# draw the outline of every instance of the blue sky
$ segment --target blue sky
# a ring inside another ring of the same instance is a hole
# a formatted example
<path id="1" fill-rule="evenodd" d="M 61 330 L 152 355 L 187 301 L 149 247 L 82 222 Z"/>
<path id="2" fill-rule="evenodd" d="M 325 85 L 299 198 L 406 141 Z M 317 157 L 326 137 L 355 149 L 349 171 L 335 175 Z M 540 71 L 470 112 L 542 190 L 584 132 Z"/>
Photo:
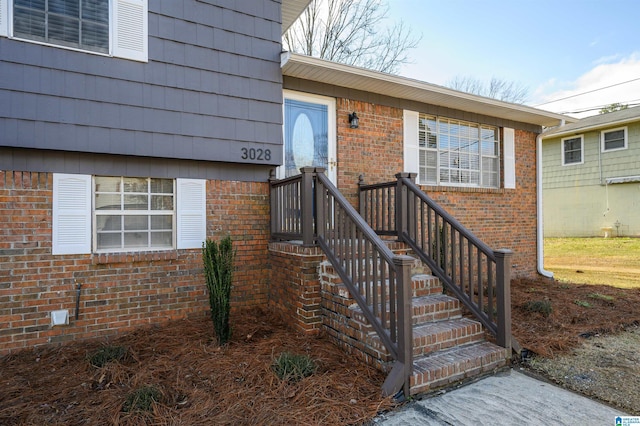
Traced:
<path id="1" fill-rule="evenodd" d="M 412 63 L 402 67 L 400 75 L 444 86 L 454 76 L 468 76 L 487 81 L 493 77 L 520 83 L 528 87 L 530 96 L 525 104 L 556 112 L 566 113 L 617 102 L 628 103 L 640 103 L 640 0 L 387 0 L 390 7 L 389 18 L 394 21 L 401 20 L 417 34 L 422 34 L 420 45 L 409 53 Z M 574 95 L 634 79 L 638 81 L 579 96 Z M 578 117 L 597 114 L 597 110 L 582 114 L 570 114 Z M 565 97 L 571 97 L 563 101 L 545 103 Z"/>

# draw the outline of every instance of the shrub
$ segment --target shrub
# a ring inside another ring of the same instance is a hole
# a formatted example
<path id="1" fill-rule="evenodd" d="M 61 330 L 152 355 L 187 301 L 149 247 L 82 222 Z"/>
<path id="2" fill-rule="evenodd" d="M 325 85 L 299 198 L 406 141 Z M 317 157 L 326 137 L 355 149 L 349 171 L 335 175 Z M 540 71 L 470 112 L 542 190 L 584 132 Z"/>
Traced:
<path id="1" fill-rule="evenodd" d="M 124 358 L 127 353 L 127 348 L 120 346 L 108 345 L 101 348 L 90 356 L 89 359 L 90 364 L 96 367 L 100 368 L 112 361 L 120 361 Z"/>
<path id="2" fill-rule="evenodd" d="M 162 394 L 155 386 L 144 386 L 139 388 L 138 388 L 128 394 L 123 405 L 123 412 L 144 411 L 150 411 L 154 403 L 160 402 Z"/>
<path id="3" fill-rule="evenodd" d="M 214 331 L 219 345 L 223 345 L 228 342 L 231 336 L 231 329 L 229 324 L 230 302 L 230 297 L 232 284 L 233 266 L 235 256 L 235 252 L 233 248 L 231 238 L 228 236 L 218 243 L 208 239 L 204 242 L 202 251 L 203 255 L 204 269 L 205 278 L 209 296 L 211 316 L 213 323 Z"/>
<path id="4" fill-rule="evenodd" d="M 536 301 L 531 301 L 527 302 L 524 306 L 525 310 L 532 312 L 536 312 L 540 313 L 546 317 L 548 317 L 552 312 L 552 306 L 550 301 L 546 300 L 540 300 Z"/>
<path id="5" fill-rule="evenodd" d="M 586 308 L 590 308 L 591 306 L 592 305 L 588 302 L 580 300 L 575 300 L 574 303 L 579 306 Z"/>
<path id="6" fill-rule="evenodd" d="M 272 367 L 275 373 L 280 379 L 295 382 L 314 374 L 317 369 L 316 363 L 307 355 L 298 355 L 287 352 L 283 352 L 274 362 Z"/>

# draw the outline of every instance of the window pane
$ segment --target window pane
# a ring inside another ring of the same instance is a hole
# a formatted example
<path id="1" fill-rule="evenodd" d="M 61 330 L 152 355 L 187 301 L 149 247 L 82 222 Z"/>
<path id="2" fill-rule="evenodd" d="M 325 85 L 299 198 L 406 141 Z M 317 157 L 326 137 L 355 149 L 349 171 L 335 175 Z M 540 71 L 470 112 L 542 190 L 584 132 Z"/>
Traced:
<path id="1" fill-rule="evenodd" d="M 151 217 L 151 230 L 172 230 L 172 216 L 168 215 L 155 215 Z"/>
<path id="2" fill-rule="evenodd" d="M 153 195 L 151 198 L 151 210 L 173 210 L 173 196 L 167 196 Z"/>
<path id="3" fill-rule="evenodd" d="M 149 191 L 148 184 L 148 180 L 143 178 L 124 178 L 123 181 L 124 188 L 124 192 L 148 193 Z"/>
<path id="4" fill-rule="evenodd" d="M 122 216 L 116 215 L 98 215 L 96 218 L 96 226 L 98 231 L 117 231 L 121 230 L 122 226 Z"/>
<path id="5" fill-rule="evenodd" d="M 80 14 L 79 4 L 79 0 L 48 0 L 48 4 L 49 12 L 63 15 L 71 17 L 79 18 Z"/>
<path id="6" fill-rule="evenodd" d="M 45 36 L 45 14 L 37 12 L 24 10 L 16 8 L 14 11 L 14 30 L 16 35 L 29 36 L 34 36 L 28 38 L 34 38 L 38 40 L 43 40 Z"/>
<path id="7" fill-rule="evenodd" d="M 124 229 L 129 231 L 134 230 L 148 230 L 149 224 L 148 216 L 144 215 L 128 215 L 124 217 Z"/>
<path id="8" fill-rule="evenodd" d="M 117 249 L 122 247 L 121 238 L 121 233 L 97 233 L 97 250 Z"/>
<path id="9" fill-rule="evenodd" d="M 138 195 L 134 195 L 124 194 L 124 210 L 148 210 L 148 199 L 149 199 L 148 195 L 144 195 L 140 194 Z"/>
<path id="10" fill-rule="evenodd" d="M 66 44 L 77 45 L 79 44 L 79 21 L 75 19 L 58 16 L 49 14 L 48 18 L 49 22 L 48 30 L 49 40 L 63 42 Z"/>
<path id="11" fill-rule="evenodd" d="M 97 176 L 94 178 L 95 186 L 95 192 L 119 192 L 121 188 L 121 178 L 117 177 L 103 177 Z"/>
<path id="12" fill-rule="evenodd" d="M 172 247 L 172 232 L 153 232 L 151 235 L 151 243 L 152 247 Z"/>
<path id="13" fill-rule="evenodd" d="M 108 52 L 108 26 L 86 22 L 82 23 L 82 36 L 81 45 L 89 47 L 87 46 L 95 47 L 97 51 L 101 51 Z"/>
<path id="14" fill-rule="evenodd" d="M 158 193 L 173 194 L 173 181 L 170 179 L 151 179 L 151 193 Z"/>
<path id="15" fill-rule="evenodd" d="M 120 194 L 95 194 L 95 210 L 121 210 L 121 198 Z"/>
<path id="16" fill-rule="evenodd" d="M 45 0 L 14 0 L 14 5 L 16 8 L 21 7 L 23 7 L 44 12 L 45 10 Z"/>
<path id="17" fill-rule="evenodd" d="M 82 18 L 86 20 L 90 20 L 97 23 L 108 24 L 109 20 L 108 1 L 100 0 L 82 0 Z"/>
<path id="18" fill-rule="evenodd" d="M 124 232 L 124 248 L 149 248 L 149 232 Z"/>

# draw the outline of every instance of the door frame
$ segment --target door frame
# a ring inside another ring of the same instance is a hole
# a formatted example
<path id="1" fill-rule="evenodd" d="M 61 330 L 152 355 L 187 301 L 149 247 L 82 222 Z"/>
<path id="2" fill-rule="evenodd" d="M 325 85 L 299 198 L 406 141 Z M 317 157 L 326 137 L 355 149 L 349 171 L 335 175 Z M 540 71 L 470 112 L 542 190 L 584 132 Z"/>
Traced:
<path id="1" fill-rule="evenodd" d="M 283 125 L 282 130 L 283 140 L 283 156 L 281 162 L 281 166 L 276 169 L 276 176 L 280 179 L 284 178 L 285 174 L 285 167 L 284 167 L 286 151 L 284 148 L 285 140 L 285 99 L 295 100 L 304 102 L 320 104 L 327 106 L 327 133 L 328 165 L 326 174 L 333 184 L 337 186 L 337 152 L 336 121 L 336 98 L 318 95 L 284 89 L 283 92 L 283 102 L 282 107 Z"/>

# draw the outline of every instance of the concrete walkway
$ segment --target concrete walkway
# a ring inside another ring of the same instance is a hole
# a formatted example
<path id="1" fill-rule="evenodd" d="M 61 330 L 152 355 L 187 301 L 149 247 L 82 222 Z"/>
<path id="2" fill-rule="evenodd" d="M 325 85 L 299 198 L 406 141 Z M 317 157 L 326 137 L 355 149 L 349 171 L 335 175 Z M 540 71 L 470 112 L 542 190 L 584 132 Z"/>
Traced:
<path id="1" fill-rule="evenodd" d="M 501 425 L 615 425 L 615 417 L 629 415 L 577 394 L 518 372 L 513 369 L 454 390 L 432 397 L 410 403 L 398 410 L 375 419 L 373 423 L 388 426 L 446 425 L 462 426 Z"/>

